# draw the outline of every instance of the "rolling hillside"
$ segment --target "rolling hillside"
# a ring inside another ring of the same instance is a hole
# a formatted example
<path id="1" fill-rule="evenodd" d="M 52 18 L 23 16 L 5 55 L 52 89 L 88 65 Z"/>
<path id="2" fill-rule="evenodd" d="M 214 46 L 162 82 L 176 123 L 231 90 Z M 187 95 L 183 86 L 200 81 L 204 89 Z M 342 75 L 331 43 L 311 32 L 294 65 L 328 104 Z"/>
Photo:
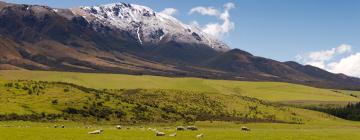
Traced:
<path id="1" fill-rule="evenodd" d="M 5 133 L 1 139 L 22 139 L 26 138 L 37 139 L 68 139 L 74 137 L 81 139 L 116 139 L 120 137 L 128 139 L 163 139 L 155 136 L 153 132 L 144 129 L 148 127 L 154 127 L 169 134 L 177 132 L 178 136 L 171 139 L 195 139 L 200 132 L 205 134 L 204 139 L 212 140 L 225 138 L 234 140 L 239 138 L 250 139 L 262 138 L 267 139 L 310 139 L 356 139 L 357 135 L 348 136 L 358 131 L 360 127 L 359 123 L 345 120 L 323 113 L 280 104 L 274 102 L 290 103 L 294 102 L 302 104 L 307 103 L 321 104 L 326 103 L 342 104 L 351 101 L 359 101 L 358 91 L 353 91 L 322 89 L 288 83 L 268 82 L 247 82 L 190 78 L 174 78 L 154 76 L 140 76 L 117 74 L 104 74 L 36 71 L 0 71 L 0 121 L 0 130 Z M 180 132 L 173 129 L 178 124 L 183 125 L 194 124 L 199 127 L 200 131 L 188 131 Z M 86 133 L 93 129 L 104 129 L 106 133 L 96 136 L 91 136 Z M 114 129 L 114 124 L 120 124 L 125 125 L 127 129 L 121 130 Z M 245 125 L 251 128 L 251 132 L 243 132 L 240 128 Z M 66 128 L 52 128 L 58 124 L 65 124 Z M 40 132 L 47 134 L 37 136 Z"/>
<path id="2" fill-rule="evenodd" d="M 325 89 L 321 89 L 285 83 L 253 82 L 226 81 L 220 80 L 210 80 L 194 78 L 173 78 L 150 76 L 134 76 L 128 75 L 71 73 L 63 72 L 19 71 L 0 71 L 0 78 L 0 102 L 0 119 L 5 120 L 29 120 L 33 121 L 46 120 L 79 120 L 92 122 L 101 121 L 107 121 L 128 123 L 151 122 L 182 122 L 205 121 L 231 121 L 254 122 L 309 123 L 320 120 L 325 121 L 341 120 L 329 115 L 313 111 L 276 104 L 270 101 L 291 101 L 298 100 L 322 102 L 340 102 L 359 101 L 359 99 L 348 95 Z"/>
<path id="3" fill-rule="evenodd" d="M 119 74 L 106 74 L 84 73 L 60 72 L 32 71 L 0 71 L 0 78 L 7 81 L 10 80 L 26 80 L 47 81 L 73 83 L 87 87 L 99 89 L 134 89 L 138 88 L 145 89 L 166 89 L 181 90 L 203 92 L 215 92 L 227 95 L 238 95 L 252 97 L 264 100 L 270 101 L 290 103 L 332 103 L 346 103 L 350 101 L 360 101 L 360 99 L 352 96 L 350 96 L 350 92 L 357 93 L 357 91 L 352 91 L 324 89 L 316 88 L 294 84 L 277 82 L 251 82 L 241 81 L 219 80 L 213 80 L 197 78 L 174 78 L 155 76 L 139 76 Z"/>

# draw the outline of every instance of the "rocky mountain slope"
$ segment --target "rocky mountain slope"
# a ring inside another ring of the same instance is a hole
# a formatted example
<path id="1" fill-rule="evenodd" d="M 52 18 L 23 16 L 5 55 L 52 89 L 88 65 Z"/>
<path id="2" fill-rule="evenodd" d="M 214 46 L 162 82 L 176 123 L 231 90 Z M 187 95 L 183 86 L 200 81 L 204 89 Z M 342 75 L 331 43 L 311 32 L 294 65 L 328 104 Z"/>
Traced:
<path id="1" fill-rule="evenodd" d="M 112 29 L 126 31 L 133 38 L 137 40 L 140 45 L 147 46 L 155 46 L 163 44 L 171 41 L 184 43 L 197 44 L 207 45 L 212 48 L 219 51 L 225 51 L 230 50 L 228 46 L 220 41 L 204 33 L 198 29 L 182 23 L 175 18 L 161 13 L 158 13 L 147 7 L 133 4 L 116 3 L 112 4 L 88 7 L 83 7 L 71 9 L 74 14 L 84 17 L 87 21 L 93 24 L 99 26 L 94 26 L 95 30 L 101 28 L 101 26 L 111 27 Z"/>
<path id="2" fill-rule="evenodd" d="M 222 79 L 270 81 L 282 81 L 322 87 L 352 89 L 360 89 L 360 80 L 356 78 L 330 73 L 314 67 L 301 65 L 293 62 L 284 63 L 260 57 L 254 56 L 249 53 L 237 49 L 231 50 L 227 45 L 195 28 L 185 24 L 170 16 L 158 13 L 145 6 L 121 3 L 69 9 L 58 9 L 45 6 L 13 4 L 0 2 L 0 69 L 21 69 L 94 72 L 164 75 L 165 76 L 189 76 Z"/>

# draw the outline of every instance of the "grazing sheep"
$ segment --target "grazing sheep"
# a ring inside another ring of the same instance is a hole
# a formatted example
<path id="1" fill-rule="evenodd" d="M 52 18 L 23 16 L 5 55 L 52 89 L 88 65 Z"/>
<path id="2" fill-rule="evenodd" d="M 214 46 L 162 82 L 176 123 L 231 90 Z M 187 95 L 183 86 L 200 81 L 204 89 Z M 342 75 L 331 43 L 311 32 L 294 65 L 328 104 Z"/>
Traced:
<path id="1" fill-rule="evenodd" d="M 176 129 L 176 130 L 181 131 L 185 130 L 185 127 L 181 126 L 177 126 Z"/>
<path id="2" fill-rule="evenodd" d="M 245 126 L 242 126 L 241 129 L 243 131 L 251 131 L 251 129 Z"/>
<path id="3" fill-rule="evenodd" d="M 204 134 L 200 134 L 196 136 L 196 138 L 200 138 L 204 137 Z"/>
<path id="4" fill-rule="evenodd" d="M 57 128 L 59 126 L 55 125 L 54 124 L 54 128 Z"/>
<path id="5" fill-rule="evenodd" d="M 65 126 L 63 125 L 61 125 L 60 128 L 65 128 Z"/>
<path id="6" fill-rule="evenodd" d="M 101 134 L 105 131 L 101 129 L 100 130 L 96 130 L 91 132 L 88 132 L 88 134 Z"/>
<path id="7" fill-rule="evenodd" d="M 177 134 L 178 133 L 173 133 L 169 135 L 171 137 L 175 137 Z"/>
<path id="8" fill-rule="evenodd" d="M 188 131 L 189 130 L 192 130 L 195 131 L 199 129 L 195 126 L 187 126 Z"/>
<path id="9" fill-rule="evenodd" d="M 117 125 L 116 128 L 117 129 L 122 129 L 122 126 L 121 125 Z"/>
<path id="10" fill-rule="evenodd" d="M 163 132 L 157 131 L 156 134 L 156 136 L 164 136 L 167 135 Z"/>

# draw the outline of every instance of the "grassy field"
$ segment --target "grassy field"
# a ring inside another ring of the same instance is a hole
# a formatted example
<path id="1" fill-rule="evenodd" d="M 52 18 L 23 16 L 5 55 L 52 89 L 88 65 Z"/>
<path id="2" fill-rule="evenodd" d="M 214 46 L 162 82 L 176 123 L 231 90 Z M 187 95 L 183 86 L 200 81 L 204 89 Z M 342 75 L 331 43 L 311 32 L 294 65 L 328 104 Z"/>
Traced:
<path id="1" fill-rule="evenodd" d="M 100 89 L 108 88 L 111 89 L 133 89 L 137 88 L 146 89 L 166 89 L 185 90 L 207 92 L 215 92 L 223 94 L 234 94 L 256 98 L 264 100 L 291 103 L 291 102 L 298 103 L 317 103 L 315 102 L 324 103 L 346 103 L 350 101 L 360 101 L 360 99 L 345 93 L 351 91 L 343 91 L 343 93 L 335 92 L 329 89 L 322 89 L 299 85 L 286 83 L 274 82 L 249 82 L 239 81 L 217 80 L 212 80 L 196 78 L 173 78 L 154 76 L 140 76 L 117 74 L 90 74 L 82 73 L 60 72 L 29 71 L 28 71 L 0 71 L 0 79 L 9 80 L 29 80 L 52 81 L 58 81 L 72 83 L 88 87 Z"/>
<path id="2" fill-rule="evenodd" d="M 307 123 L 311 121 L 328 120 L 336 120 L 336 118 L 320 113 L 313 111 L 291 107 L 283 106 L 267 102 L 252 98 L 236 95 L 225 95 L 220 93 L 212 92 L 187 91 L 163 89 L 109 90 L 98 90 L 65 83 L 21 81 L 22 82 L 10 82 L 0 86 L 0 119 L 7 120 L 17 119 L 38 121 L 41 120 L 50 120 L 47 118 L 52 118 L 57 120 L 70 119 L 77 121 L 84 120 L 96 122 L 96 119 L 101 121 L 124 122 L 130 123 L 137 122 L 184 122 L 196 120 L 221 120 L 236 121 L 261 122 Z"/>
<path id="3" fill-rule="evenodd" d="M 360 132 L 359 134 L 360 126 L 357 124 L 349 124 L 344 123 L 341 125 L 306 125 L 284 124 L 255 123 L 245 124 L 239 124 L 219 122 L 210 123 L 208 122 L 200 122 L 196 124 L 200 129 L 197 131 L 184 131 L 178 132 L 175 130 L 175 126 L 144 126 L 144 128 L 140 128 L 139 126 L 125 126 L 131 128 L 129 129 L 116 130 L 113 125 L 102 125 L 94 126 L 91 128 L 85 128 L 84 124 L 65 123 L 66 128 L 53 128 L 54 124 L 52 123 L 40 123 L 18 122 L 2 122 L 0 128 L 1 135 L 0 139 L 3 140 L 53 140 L 106 140 L 110 139 L 117 140 L 161 140 L 165 139 L 180 140 L 184 140 L 199 139 L 195 136 L 199 134 L 204 134 L 204 137 L 200 139 L 209 140 L 237 140 L 241 139 L 254 140 L 264 139 L 265 140 L 299 140 L 297 139 L 306 140 L 358 140 L 360 137 Z M 156 137 L 154 132 L 146 130 L 150 127 L 154 128 L 167 134 L 167 135 L 176 132 L 178 136 L 174 137 L 164 136 L 166 137 Z M 100 128 L 104 130 L 104 134 L 98 135 L 90 135 L 86 133 Z M 241 131 L 242 125 L 251 128 L 250 132 Z M 165 127 L 170 127 L 169 129 L 165 129 Z"/>
<path id="4" fill-rule="evenodd" d="M 272 140 L 290 140 L 294 139 L 315 140 L 355 140 L 360 139 L 360 123 L 337 118 L 327 114 L 280 104 L 276 102 L 303 104 L 325 104 L 329 103 L 338 104 L 360 101 L 360 92 L 340 90 L 322 89 L 293 84 L 276 82 L 255 82 L 214 80 L 194 78 L 171 78 L 155 76 L 139 76 L 116 74 L 99 74 L 60 72 L 28 71 L 0 71 L 0 128 L 0 140 L 21 140 L 25 139 L 34 140 L 89 140 L 94 139 L 98 140 L 107 139 L 132 140 L 173 139 L 183 140 L 199 139 L 195 136 L 202 133 L 206 136 L 200 139 L 213 140 L 263 139 Z M 146 130 L 150 127 L 155 128 L 168 134 L 176 132 L 175 125 L 190 125 L 194 124 L 201 129 L 197 131 L 191 131 L 177 132 L 177 137 L 156 137 L 154 132 Z M 90 135 L 86 133 L 100 128 L 105 130 L 105 134 L 97 135 Z M 115 124 L 121 124 L 131 129 L 115 130 Z M 242 125 L 251 128 L 250 132 L 241 131 Z M 56 124 L 64 124 L 66 128 L 52 128 Z M 22 119 L 27 121 L 10 121 Z M 87 128 L 90 124 L 92 128 Z"/>

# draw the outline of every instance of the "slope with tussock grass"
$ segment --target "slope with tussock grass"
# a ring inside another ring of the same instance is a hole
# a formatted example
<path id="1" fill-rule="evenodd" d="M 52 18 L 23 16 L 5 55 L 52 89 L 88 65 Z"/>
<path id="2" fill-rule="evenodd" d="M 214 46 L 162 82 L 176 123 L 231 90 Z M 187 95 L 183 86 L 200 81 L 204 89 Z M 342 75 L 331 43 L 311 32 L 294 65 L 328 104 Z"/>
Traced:
<path id="1" fill-rule="evenodd" d="M 145 89 L 168 89 L 192 91 L 205 92 L 214 92 L 222 94 L 246 96 L 274 102 L 293 103 L 312 103 L 310 104 L 337 103 L 346 104 L 349 102 L 355 102 L 360 101 L 360 99 L 350 95 L 345 92 L 337 92 L 336 90 L 315 88 L 311 87 L 288 83 L 274 82 L 251 82 L 241 81 L 219 80 L 214 80 L 195 78 L 175 78 L 155 76 L 139 76 L 119 74 L 102 74 L 82 73 L 60 72 L 28 71 L 0 71 L 0 79 L 4 79 L 5 81 L 18 80 L 52 81 L 57 82 L 66 82 L 93 88 L 98 89 L 134 89 L 138 88 Z"/>
<path id="2" fill-rule="evenodd" d="M 58 82 L 24 81 L 17 81 L 13 82 L 7 82 L 0 87 L 0 120 L 23 120 L 38 121 L 69 120 L 80 121 L 78 120 L 93 121 L 108 121 L 130 123 L 148 123 L 155 122 L 170 123 L 181 122 L 188 123 L 198 121 L 230 121 L 253 122 L 272 122 L 295 123 L 305 123 L 312 120 L 335 119 L 335 118 L 316 112 L 278 105 L 252 98 L 236 95 L 226 95 L 213 92 L 185 91 L 180 90 L 158 89 L 105 89 L 99 90 L 73 84 Z"/>

